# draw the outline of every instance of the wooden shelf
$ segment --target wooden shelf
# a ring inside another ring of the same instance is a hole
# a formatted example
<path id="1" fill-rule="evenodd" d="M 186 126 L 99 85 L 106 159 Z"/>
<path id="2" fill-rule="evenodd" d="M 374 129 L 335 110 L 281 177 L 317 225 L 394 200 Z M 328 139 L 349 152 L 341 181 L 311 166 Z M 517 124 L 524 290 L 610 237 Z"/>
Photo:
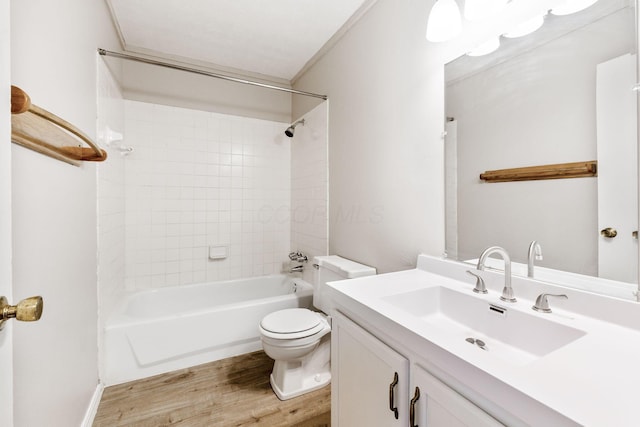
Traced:
<path id="1" fill-rule="evenodd" d="M 76 166 L 83 161 L 104 161 L 107 157 L 107 153 L 101 149 L 86 135 L 74 126 L 57 116 L 31 103 L 29 96 L 18 87 L 12 85 L 11 90 L 12 142 L 46 155 Z"/>
<path id="2" fill-rule="evenodd" d="M 480 179 L 489 182 L 501 182 L 554 179 L 578 178 L 583 177 L 593 177 L 597 176 L 597 160 L 592 161 L 578 162 L 525 167 L 486 171 L 480 175 Z"/>

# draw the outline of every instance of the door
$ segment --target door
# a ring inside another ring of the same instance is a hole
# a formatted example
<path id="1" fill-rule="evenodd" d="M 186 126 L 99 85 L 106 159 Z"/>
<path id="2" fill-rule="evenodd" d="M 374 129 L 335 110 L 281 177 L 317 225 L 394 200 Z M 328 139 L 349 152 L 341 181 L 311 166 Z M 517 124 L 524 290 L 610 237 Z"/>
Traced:
<path id="1" fill-rule="evenodd" d="M 10 105 L 10 31 L 9 20 L 10 14 L 9 1 L 1 1 L 0 6 L 0 104 L 4 106 L 0 111 L 0 296 L 5 295 L 12 302 L 11 282 L 11 176 Z M 8 426 L 13 425 L 13 375 L 11 321 L 0 332 L 0 414 L 2 414 L 2 424 Z"/>
<path id="2" fill-rule="evenodd" d="M 434 377 L 418 365 L 413 365 L 411 369 L 412 379 L 410 409 L 410 427 L 498 427 L 503 425 L 464 397 Z"/>
<path id="3" fill-rule="evenodd" d="M 598 233 L 598 273 L 600 277 L 632 283 L 636 283 L 638 276 L 638 238 L 633 233 L 638 230 L 637 159 L 637 116 L 636 93 L 632 89 L 636 82 L 636 56 L 628 54 L 597 65 L 596 99 L 597 105 L 598 215 L 598 229 L 593 231 Z"/>
<path id="4" fill-rule="evenodd" d="M 336 427 L 345 427 L 360 426 L 375 427 L 406 426 L 408 422 L 408 408 L 407 404 L 408 388 L 408 360 L 338 312 L 332 321 L 332 425 Z"/>
<path id="5" fill-rule="evenodd" d="M 457 121 L 454 119 L 447 119 L 445 126 L 445 219 L 445 232 L 446 242 L 445 251 L 448 257 L 454 259 L 458 259 L 458 235 L 457 212 L 457 192 L 458 188 L 457 183 Z"/>

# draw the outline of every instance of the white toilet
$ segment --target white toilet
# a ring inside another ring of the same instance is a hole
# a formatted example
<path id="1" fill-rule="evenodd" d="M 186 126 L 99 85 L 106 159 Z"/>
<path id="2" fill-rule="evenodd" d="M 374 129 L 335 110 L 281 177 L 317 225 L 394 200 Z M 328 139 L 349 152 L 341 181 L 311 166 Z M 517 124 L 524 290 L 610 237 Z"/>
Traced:
<path id="1" fill-rule="evenodd" d="M 313 305 L 326 314 L 301 308 L 286 309 L 271 313 L 264 317 L 259 326 L 263 348 L 266 354 L 275 361 L 273 370 L 270 376 L 271 386 L 279 399 L 286 400 L 320 388 L 329 383 L 331 378 L 330 367 L 330 323 L 326 315 L 330 313 L 330 300 L 325 294 L 325 283 L 332 281 L 368 276 L 377 274 L 374 268 L 335 255 L 331 256 L 318 256 L 313 259 L 314 267 L 318 266 L 314 272 L 314 284 Z"/>

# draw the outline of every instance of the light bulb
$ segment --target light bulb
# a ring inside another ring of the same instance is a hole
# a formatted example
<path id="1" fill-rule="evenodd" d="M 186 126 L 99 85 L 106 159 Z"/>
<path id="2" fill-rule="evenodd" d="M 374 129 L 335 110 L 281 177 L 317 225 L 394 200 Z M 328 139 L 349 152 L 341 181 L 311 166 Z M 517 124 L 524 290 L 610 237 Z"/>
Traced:
<path id="1" fill-rule="evenodd" d="M 540 28 L 544 23 L 544 15 L 540 16 L 537 16 L 514 27 L 508 32 L 502 35 L 505 37 L 510 38 L 515 38 L 527 35 L 532 33 Z"/>
<path id="2" fill-rule="evenodd" d="M 553 8 L 550 12 L 555 15 L 567 15 L 578 12 L 587 8 L 591 6 L 597 2 L 597 0 L 566 0 L 562 2 L 557 6 Z"/>
<path id="3" fill-rule="evenodd" d="M 475 48 L 471 51 L 466 54 L 469 56 L 480 56 L 488 54 L 493 52 L 499 48 L 500 44 L 500 40 L 499 35 L 488 40 Z"/>
<path id="4" fill-rule="evenodd" d="M 458 35 L 461 31 L 461 22 L 460 11 L 455 0 L 438 0 L 432 8 L 428 19 L 426 37 L 430 42 L 442 42 L 447 41 Z"/>
<path id="5" fill-rule="evenodd" d="M 494 15 L 501 11 L 509 0 L 465 0 L 464 13 L 465 19 L 469 21 L 479 21 L 485 19 Z"/>

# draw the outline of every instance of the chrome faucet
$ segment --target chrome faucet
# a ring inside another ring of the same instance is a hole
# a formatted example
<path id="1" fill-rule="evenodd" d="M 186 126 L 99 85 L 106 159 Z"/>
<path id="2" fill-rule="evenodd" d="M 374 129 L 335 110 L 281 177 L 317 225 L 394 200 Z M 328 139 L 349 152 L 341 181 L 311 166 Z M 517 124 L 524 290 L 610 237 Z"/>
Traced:
<path id="1" fill-rule="evenodd" d="M 527 276 L 533 279 L 534 275 L 534 260 L 541 260 L 543 259 L 541 246 L 538 242 L 534 240 L 530 244 L 528 251 L 528 271 Z"/>
<path id="2" fill-rule="evenodd" d="M 484 250 L 480 256 L 477 266 L 477 269 L 482 271 L 485 267 L 485 260 L 492 254 L 496 253 L 501 255 L 504 261 L 505 284 L 500 299 L 507 302 L 516 302 L 516 299 L 513 294 L 513 289 L 511 285 L 511 261 L 508 254 L 504 248 L 496 246 L 492 246 Z"/>
<path id="3" fill-rule="evenodd" d="M 291 273 L 299 272 L 303 272 L 304 270 L 304 266 L 302 265 L 296 265 L 298 266 L 291 267 L 289 271 Z"/>
<path id="4" fill-rule="evenodd" d="M 289 259 L 292 261 L 302 262 L 306 262 L 308 261 L 308 257 L 303 253 L 299 251 L 297 252 L 293 252 L 289 253 Z"/>
<path id="5" fill-rule="evenodd" d="M 482 277 L 479 275 L 469 270 L 465 271 L 471 275 L 475 277 L 476 277 L 476 284 L 473 290 L 473 292 L 477 293 L 486 294 L 488 293 L 485 283 Z"/>
<path id="6" fill-rule="evenodd" d="M 551 294 L 541 293 L 537 298 L 535 303 L 532 307 L 533 310 L 546 313 L 551 313 L 552 311 L 549 306 L 548 297 L 557 297 L 567 299 L 569 297 L 565 294 Z"/>

